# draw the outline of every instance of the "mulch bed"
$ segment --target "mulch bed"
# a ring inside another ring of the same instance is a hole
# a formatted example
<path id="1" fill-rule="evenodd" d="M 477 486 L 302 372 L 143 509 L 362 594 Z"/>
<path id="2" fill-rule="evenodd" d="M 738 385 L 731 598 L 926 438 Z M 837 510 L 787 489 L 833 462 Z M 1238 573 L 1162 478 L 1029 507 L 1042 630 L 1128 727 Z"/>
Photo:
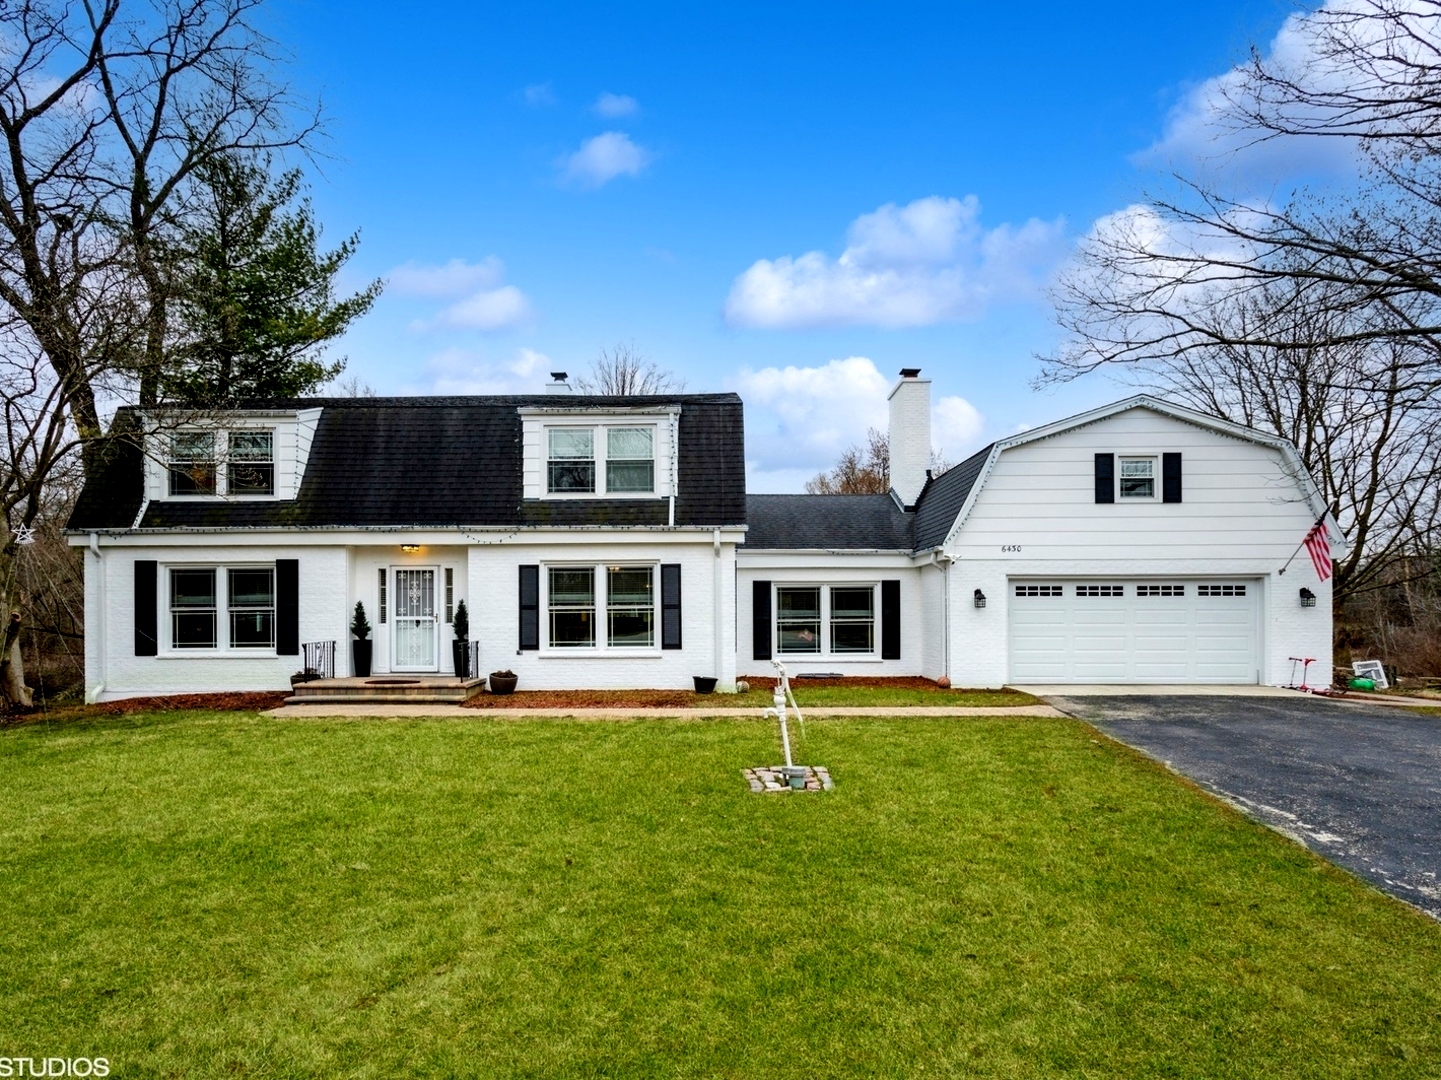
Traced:
<path id="1" fill-rule="evenodd" d="M 552 709 L 575 708 L 714 708 L 743 707 L 734 695 L 718 694 L 701 695 L 687 690 L 624 690 L 524 691 L 518 690 L 509 695 L 494 695 L 484 692 L 466 701 L 464 707 L 477 709 L 500 708 L 529 708 Z M 937 704 L 944 704 L 945 695 L 966 691 L 942 690 L 933 681 L 919 677 L 846 677 L 841 678 L 792 680 L 792 690 L 801 696 L 807 687 L 833 686 L 885 688 L 932 691 L 937 695 Z M 753 690 L 772 691 L 777 680 L 772 677 L 743 677 Z"/>
<path id="2" fill-rule="evenodd" d="M 198 710 L 259 712 L 282 706 L 291 691 L 237 692 L 192 694 L 129 698 L 115 701 L 45 710 L 36 709 L 27 713 L 0 718 L 0 722 L 24 723 L 117 716 L 138 712 Z"/>

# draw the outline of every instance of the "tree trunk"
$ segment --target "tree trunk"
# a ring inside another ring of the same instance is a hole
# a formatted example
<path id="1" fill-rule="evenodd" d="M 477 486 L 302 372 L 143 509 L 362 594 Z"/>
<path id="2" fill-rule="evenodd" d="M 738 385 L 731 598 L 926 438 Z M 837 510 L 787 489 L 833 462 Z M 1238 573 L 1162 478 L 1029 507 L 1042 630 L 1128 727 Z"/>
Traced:
<path id="1" fill-rule="evenodd" d="M 3 634 L 3 644 L 0 648 L 0 679 L 0 690 L 11 709 L 18 707 L 29 709 L 34 705 L 32 691 L 25 684 L 20 638 L 21 618 L 19 612 L 12 612 Z"/>

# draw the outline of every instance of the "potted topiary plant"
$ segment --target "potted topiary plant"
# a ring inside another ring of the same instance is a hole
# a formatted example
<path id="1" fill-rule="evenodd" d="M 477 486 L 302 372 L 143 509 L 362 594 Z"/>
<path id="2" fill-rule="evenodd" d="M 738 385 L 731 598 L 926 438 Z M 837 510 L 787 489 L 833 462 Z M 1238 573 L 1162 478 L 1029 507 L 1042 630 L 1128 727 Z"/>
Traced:
<path id="1" fill-rule="evenodd" d="M 355 606 L 350 631 L 354 639 L 351 644 L 353 674 L 357 677 L 369 677 L 371 673 L 373 643 L 369 640 L 371 629 L 362 603 L 358 601 Z"/>
<path id="2" fill-rule="evenodd" d="M 453 661 L 453 669 L 457 677 L 469 679 L 470 673 L 469 668 L 468 613 L 465 602 L 461 599 L 455 608 L 452 625 L 455 639 L 452 643 Z"/>

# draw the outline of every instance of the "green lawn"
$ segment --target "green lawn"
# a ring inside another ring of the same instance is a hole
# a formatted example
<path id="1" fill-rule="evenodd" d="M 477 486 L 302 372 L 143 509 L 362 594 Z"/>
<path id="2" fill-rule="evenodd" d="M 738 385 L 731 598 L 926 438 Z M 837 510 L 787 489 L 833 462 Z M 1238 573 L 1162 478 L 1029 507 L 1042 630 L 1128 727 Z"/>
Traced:
<path id="1" fill-rule="evenodd" d="M 808 707 L 837 706 L 879 707 L 894 706 L 971 707 L 1013 707 L 1040 704 L 1039 699 L 1022 691 L 1003 689 L 992 690 L 978 689 L 942 690 L 933 686 L 882 686 L 818 684 L 804 680 L 793 680 L 792 691 L 803 710 Z M 773 691 L 756 687 L 742 694 L 718 695 L 712 700 L 725 707 L 755 705 L 763 709 L 772 703 Z"/>
<path id="2" fill-rule="evenodd" d="M 0 731 L 0 882 L 0 1056 L 107 1056 L 119 1077 L 344 1076 L 633 1076 L 1433 1077 L 1441 1054 L 1441 927 L 1213 802 L 1141 759 L 1070 720 L 811 721 L 802 759 L 829 766 L 839 786 L 827 795 L 751 796 L 739 769 L 778 759 L 773 726 L 760 722 L 281 721 L 242 714 L 172 713 Z"/>

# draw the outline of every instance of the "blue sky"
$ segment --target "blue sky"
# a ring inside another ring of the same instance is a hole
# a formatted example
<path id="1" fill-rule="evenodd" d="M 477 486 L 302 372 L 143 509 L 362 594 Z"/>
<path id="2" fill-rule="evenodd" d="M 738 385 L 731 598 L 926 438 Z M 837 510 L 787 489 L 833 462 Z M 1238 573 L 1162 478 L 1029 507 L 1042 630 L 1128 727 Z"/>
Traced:
<path id="1" fill-rule="evenodd" d="M 1034 356 L 1055 341 L 1043 286 L 1091 224 L 1164 183 L 1167 164 L 1185 164 L 1195 97 L 1257 43 L 1266 47 L 1294 9 L 1280 2 L 1033 4 L 420 5 L 400 15 L 395 4 L 280 1 L 265 12 L 265 28 L 291 52 L 296 89 L 321 96 L 330 119 L 327 152 L 311 194 L 331 240 L 362 230 L 347 282 L 387 277 L 387 293 L 337 347 L 358 376 L 384 394 L 537 391 L 551 369 L 582 372 L 602 348 L 626 341 L 699 391 L 736 390 L 745 396 L 752 490 L 793 490 L 884 417 L 884 394 L 900 366 L 920 366 L 934 381 L 937 445 L 954 460 L 992 438 L 1124 395 L 1104 378 L 1036 392 Z"/>

